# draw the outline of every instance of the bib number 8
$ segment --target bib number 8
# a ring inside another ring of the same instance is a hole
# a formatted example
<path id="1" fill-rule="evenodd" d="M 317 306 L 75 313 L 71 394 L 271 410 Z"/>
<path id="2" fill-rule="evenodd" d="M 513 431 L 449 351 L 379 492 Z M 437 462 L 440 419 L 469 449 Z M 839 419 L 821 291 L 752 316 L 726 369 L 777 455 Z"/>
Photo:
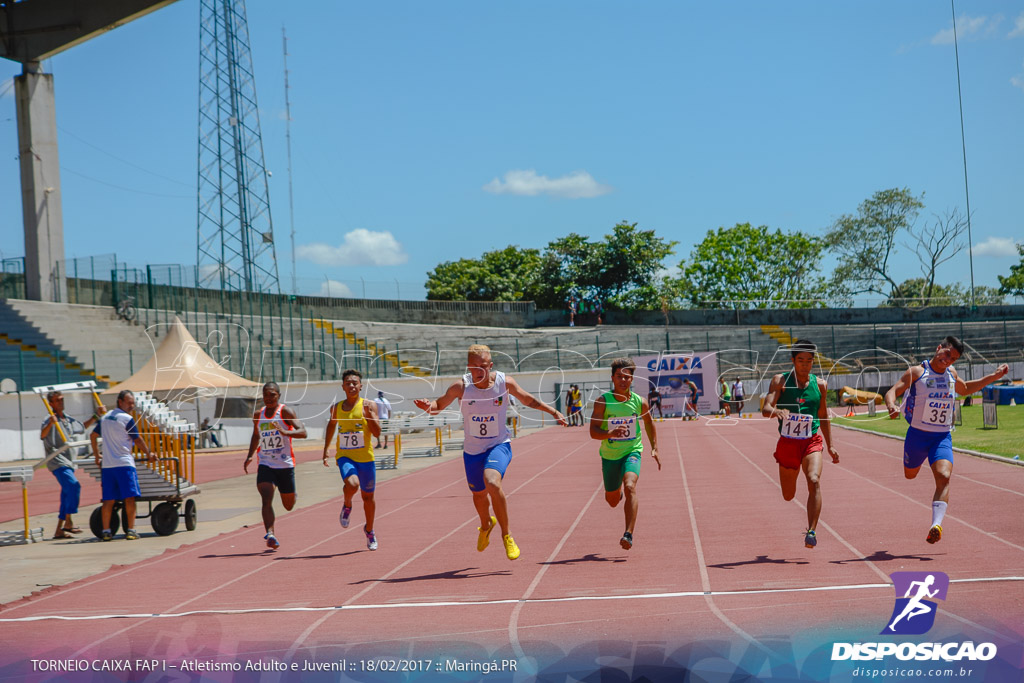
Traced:
<path id="1" fill-rule="evenodd" d="M 480 438 L 489 438 L 497 435 L 498 431 L 494 423 L 482 422 L 472 422 L 472 427 L 471 431 L 473 436 Z"/>

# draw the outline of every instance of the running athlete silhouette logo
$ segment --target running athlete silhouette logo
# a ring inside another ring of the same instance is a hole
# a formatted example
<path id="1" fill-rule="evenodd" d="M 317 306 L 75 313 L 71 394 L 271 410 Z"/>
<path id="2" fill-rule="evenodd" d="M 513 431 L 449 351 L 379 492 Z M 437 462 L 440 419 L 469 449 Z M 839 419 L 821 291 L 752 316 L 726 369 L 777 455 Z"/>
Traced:
<path id="1" fill-rule="evenodd" d="M 927 632 L 933 626 L 937 609 L 937 603 L 929 598 L 946 599 L 949 585 L 949 577 L 943 572 L 896 572 L 891 575 L 896 595 L 895 605 L 888 624 L 881 634 L 921 635 Z"/>

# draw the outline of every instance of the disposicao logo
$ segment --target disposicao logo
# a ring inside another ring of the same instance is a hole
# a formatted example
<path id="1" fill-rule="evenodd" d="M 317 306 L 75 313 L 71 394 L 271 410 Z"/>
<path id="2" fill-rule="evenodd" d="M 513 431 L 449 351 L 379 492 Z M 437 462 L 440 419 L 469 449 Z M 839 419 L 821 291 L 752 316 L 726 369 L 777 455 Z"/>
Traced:
<path id="1" fill-rule="evenodd" d="M 880 634 L 919 635 L 928 632 L 934 624 L 937 608 L 937 604 L 934 599 L 945 600 L 949 586 L 949 577 L 943 572 L 896 572 L 891 575 L 895 591 L 896 599 L 892 614 L 886 627 L 882 630 Z"/>
<path id="2" fill-rule="evenodd" d="M 934 625 L 937 608 L 937 600 L 945 600 L 949 589 L 949 577 L 943 572 L 896 572 L 891 575 L 895 592 L 895 604 L 886 626 L 879 635 L 919 635 L 927 633 Z M 976 644 L 971 641 L 959 642 L 900 642 L 834 643 L 831 657 L 832 661 L 843 660 L 880 660 L 888 656 L 894 656 L 900 660 L 986 661 L 995 658 L 998 648 L 992 643 L 982 643 Z"/>

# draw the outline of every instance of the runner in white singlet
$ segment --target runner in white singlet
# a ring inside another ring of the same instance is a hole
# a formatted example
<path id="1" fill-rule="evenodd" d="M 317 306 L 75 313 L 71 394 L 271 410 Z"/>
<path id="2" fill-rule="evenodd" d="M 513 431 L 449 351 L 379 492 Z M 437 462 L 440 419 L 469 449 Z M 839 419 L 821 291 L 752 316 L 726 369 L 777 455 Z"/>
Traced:
<path id="1" fill-rule="evenodd" d="M 458 398 L 463 416 L 465 434 L 464 463 L 474 505 L 481 519 L 481 525 L 478 529 L 477 550 L 482 552 L 489 543 L 489 535 L 495 526 L 500 526 L 507 557 L 511 560 L 517 559 L 521 552 L 510 534 L 506 498 L 502 488 L 502 479 L 512 456 L 506 421 L 506 413 L 509 399 L 512 395 L 525 406 L 551 414 L 562 427 L 567 424 L 565 417 L 558 411 L 521 388 L 512 377 L 493 370 L 490 349 L 484 345 L 472 345 L 468 352 L 467 373 L 436 400 L 416 399 L 413 403 L 430 414 L 437 414 Z M 491 504 L 495 514 L 491 515 Z"/>
<path id="2" fill-rule="evenodd" d="M 262 499 L 262 515 L 266 532 L 264 539 L 268 548 L 275 549 L 280 546 L 274 532 L 275 514 L 273 507 L 274 488 L 279 491 L 282 503 L 286 510 L 292 510 L 296 500 L 294 471 L 295 461 L 291 438 L 306 438 L 307 432 L 292 410 L 280 402 L 280 389 L 276 382 L 269 382 L 263 386 L 264 407 L 255 413 L 253 419 L 253 432 L 243 468 L 248 474 L 248 467 L 253 458 L 254 452 L 258 452 L 257 487 Z"/>

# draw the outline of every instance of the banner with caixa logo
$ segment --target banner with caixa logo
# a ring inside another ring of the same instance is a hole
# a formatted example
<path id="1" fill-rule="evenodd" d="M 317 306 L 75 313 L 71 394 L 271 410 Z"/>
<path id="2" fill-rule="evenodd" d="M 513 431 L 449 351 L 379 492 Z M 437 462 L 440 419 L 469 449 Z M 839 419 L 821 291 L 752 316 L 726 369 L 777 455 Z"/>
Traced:
<path id="1" fill-rule="evenodd" d="M 688 398 L 696 391 L 698 412 L 705 415 L 716 413 L 719 409 L 718 384 L 718 365 L 716 352 L 689 352 L 639 356 L 634 357 L 635 367 L 633 390 L 646 397 L 651 386 L 657 387 L 661 395 L 661 407 L 663 415 L 673 417 L 682 416 Z"/>
<path id="2" fill-rule="evenodd" d="M 895 572 L 890 575 L 895 593 L 895 601 L 889 618 L 879 635 L 886 636 L 918 636 L 926 634 L 935 624 L 939 603 L 947 598 L 950 582 L 947 574 L 937 571 L 923 572 Z M 942 642 L 837 642 L 833 644 L 832 661 L 884 661 L 890 658 L 900 661 L 932 662 L 989 661 L 997 655 L 997 646 L 989 642 L 960 641 Z"/>

